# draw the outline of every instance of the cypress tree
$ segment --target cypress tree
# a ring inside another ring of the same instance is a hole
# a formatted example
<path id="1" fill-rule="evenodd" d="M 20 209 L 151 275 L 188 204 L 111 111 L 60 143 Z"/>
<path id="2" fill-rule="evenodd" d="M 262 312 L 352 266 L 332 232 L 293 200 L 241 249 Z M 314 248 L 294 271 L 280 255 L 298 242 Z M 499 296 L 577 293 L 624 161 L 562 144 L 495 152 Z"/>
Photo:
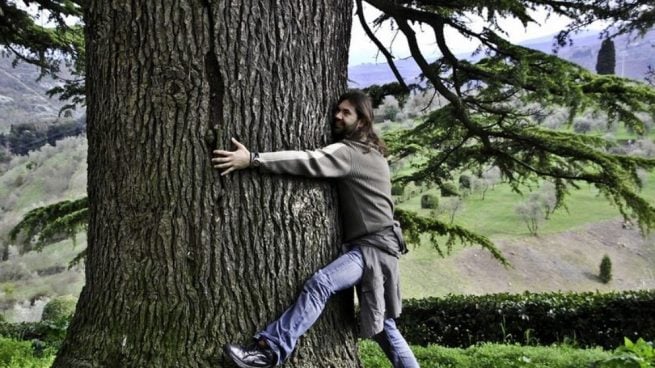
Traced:
<path id="1" fill-rule="evenodd" d="M 600 270 L 599 277 L 602 282 L 606 284 L 612 279 L 612 265 L 611 260 L 608 255 L 604 255 L 600 264 Z"/>
<path id="2" fill-rule="evenodd" d="M 615 49 L 614 42 L 610 39 L 605 39 L 602 43 L 598 54 L 596 68 L 597 73 L 601 75 L 615 74 Z"/>

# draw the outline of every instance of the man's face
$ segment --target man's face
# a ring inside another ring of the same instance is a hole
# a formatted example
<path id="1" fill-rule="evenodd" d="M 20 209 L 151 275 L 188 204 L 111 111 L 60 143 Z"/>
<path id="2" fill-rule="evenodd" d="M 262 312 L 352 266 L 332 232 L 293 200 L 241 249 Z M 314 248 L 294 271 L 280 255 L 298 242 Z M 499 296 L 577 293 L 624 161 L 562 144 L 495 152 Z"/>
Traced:
<path id="1" fill-rule="evenodd" d="M 348 100 L 343 100 L 337 107 L 334 118 L 334 123 L 333 125 L 335 133 L 341 135 L 346 135 L 355 130 L 359 121 L 355 108 Z"/>

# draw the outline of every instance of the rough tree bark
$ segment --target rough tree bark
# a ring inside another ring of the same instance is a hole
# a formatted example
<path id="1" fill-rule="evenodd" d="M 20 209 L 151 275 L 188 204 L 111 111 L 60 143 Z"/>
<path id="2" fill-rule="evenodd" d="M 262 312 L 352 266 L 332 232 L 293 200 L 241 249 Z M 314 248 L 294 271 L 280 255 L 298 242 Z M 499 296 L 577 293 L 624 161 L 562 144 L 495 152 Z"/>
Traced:
<path id="1" fill-rule="evenodd" d="M 350 0 L 264 2 L 236 1 L 201 1 L 91 0 L 86 7 L 87 99 L 89 154 L 89 218 L 86 281 L 68 335 L 56 359 L 54 367 L 225 367 L 220 348 L 227 341 L 244 341 L 278 315 L 293 300 L 310 274 L 339 254 L 339 235 L 335 191 L 332 183 L 288 177 L 275 177 L 244 171 L 222 178 L 210 166 L 210 151 L 216 147 L 229 147 L 229 137 L 236 137 L 253 150 L 309 149 L 330 143 L 330 106 L 345 88 L 352 5 Z M 331 302 L 320 321 L 302 341 L 289 367 L 357 367 L 352 295 L 346 292 Z"/>

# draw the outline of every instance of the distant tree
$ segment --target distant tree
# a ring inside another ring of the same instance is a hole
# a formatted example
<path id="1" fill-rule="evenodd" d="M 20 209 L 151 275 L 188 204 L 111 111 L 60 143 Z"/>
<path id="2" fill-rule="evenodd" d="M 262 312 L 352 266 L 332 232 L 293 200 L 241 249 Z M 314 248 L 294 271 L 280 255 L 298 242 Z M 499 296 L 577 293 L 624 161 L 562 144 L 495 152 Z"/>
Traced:
<path id="1" fill-rule="evenodd" d="M 470 190 L 471 188 L 471 178 L 469 175 L 463 174 L 461 174 L 458 180 L 460 189 Z"/>
<path id="2" fill-rule="evenodd" d="M 557 199 L 557 194 L 556 185 L 550 182 L 545 182 L 540 188 L 538 195 L 539 201 L 544 211 L 544 215 L 546 220 L 548 220 L 550 216 L 555 210 L 557 207 L 558 202 Z"/>
<path id="3" fill-rule="evenodd" d="M 608 255 L 604 255 L 601 261 L 600 266 L 599 277 L 602 282 L 606 284 L 607 283 L 612 280 L 612 265 L 610 257 Z"/>
<path id="4" fill-rule="evenodd" d="M 645 79 L 649 85 L 650 84 L 651 86 L 655 86 L 655 67 L 654 69 L 652 65 L 649 65 L 648 68 Z"/>
<path id="5" fill-rule="evenodd" d="M 409 94 L 409 88 L 407 85 L 396 82 L 380 85 L 374 84 L 367 87 L 362 90 L 372 98 L 373 107 L 377 107 L 385 101 L 385 97 L 390 96 L 395 97 L 401 107 L 403 106 Z"/>
<path id="6" fill-rule="evenodd" d="M 463 201 L 461 197 L 457 196 L 453 196 L 444 199 L 440 203 L 439 207 L 439 211 L 447 215 L 449 220 L 449 225 L 453 225 L 456 214 L 463 209 Z"/>
<path id="7" fill-rule="evenodd" d="M 393 96 L 389 95 L 384 97 L 382 103 L 375 110 L 374 115 L 377 121 L 381 121 L 386 120 L 395 121 L 397 116 L 401 112 L 398 100 Z"/>
<path id="8" fill-rule="evenodd" d="M 432 194 L 425 194 L 421 196 L 421 201 L 420 201 L 422 210 L 423 209 L 434 209 L 438 208 L 439 204 L 439 199 L 436 195 Z"/>
<path id="9" fill-rule="evenodd" d="M 545 218 L 543 208 L 536 198 L 537 197 L 532 196 L 528 200 L 518 203 L 515 208 L 515 211 L 525 223 L 527 227 L 530 234 L 537 236 L 540 225 L 542 224 Z"/>
<path id="10" fill-rule="evenodd" d="M 598 74 L 603 75 L 615 74 L 615 48 L 614 43 L 611 38 L 606 38 L 602 43 L 598 54 L 596 66 L 596 70 Z"/>
<path id="11" fill-rule="evenodd" d="M 391 194 L 395 196 L 402 196 L 404 193 L 405 189 L 405 185 L 403 184 L 395 183 L 394 185 L 393 183 L 391 190 Z"/>
<path id="12" fill-rule="evenodd" d="M 7 140 L 7 145 L 11 153 L 15 155 L 25 155 L 32 151 L 37 150 L 41 147 L 47 144 L 55 146 L 57 141 L 67 137 L 80 135 L 85 132 L 86 128 L 84 119 L 79 120 L 57 121 L 51 123 L 45 122 L 35 122 L 11 125 L 9 134 L 2 137 Z"/>
<path id="13" fill-rule="evenodd" d="M 591 120 L 587 119 L 577 119 L 573 124 L 573 129 L 576 133 L 585 134 L 591 131 L 593 127 L 593 124 Z"/>
<path id="14" fill-rule="evenodd" d="M 445 182 L 441 184 L 440 183 L 440 188 L 441 196 L 443 197 L 447 197 L 458 196 L 459 194 L 457 186 L 454 183 L 450 182 Z"/>

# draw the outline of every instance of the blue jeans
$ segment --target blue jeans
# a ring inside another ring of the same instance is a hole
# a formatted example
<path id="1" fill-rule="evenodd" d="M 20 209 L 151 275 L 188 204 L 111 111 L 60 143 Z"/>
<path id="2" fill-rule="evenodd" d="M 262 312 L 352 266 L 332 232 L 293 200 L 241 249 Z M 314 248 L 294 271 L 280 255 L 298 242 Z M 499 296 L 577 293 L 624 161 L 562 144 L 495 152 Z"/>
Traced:
<path id="1" fill-rule="evenodd" d="M 301 293 L 295 303 L 282 314 L 279 319 L 273 322 L 255 336 L 256 339 L 264 338 L 273 351 L 277 354 L 279 364 L 285 361 L 291 354 L 299 338 L 316 322 L 329 298 L 337 292 L 354 286 L 360 282 L 363 274 L 364 264 L 362 254 L 359 248 L 355 247 L 315 273 L 305 284 Z M 380 346 L 395 368 L 413 368 L 419 366 L 413 354 L 408 345 L 397 328 L 393 319 L 387 319 L 384 323 L 384 330 L 373 338 Z"/>

